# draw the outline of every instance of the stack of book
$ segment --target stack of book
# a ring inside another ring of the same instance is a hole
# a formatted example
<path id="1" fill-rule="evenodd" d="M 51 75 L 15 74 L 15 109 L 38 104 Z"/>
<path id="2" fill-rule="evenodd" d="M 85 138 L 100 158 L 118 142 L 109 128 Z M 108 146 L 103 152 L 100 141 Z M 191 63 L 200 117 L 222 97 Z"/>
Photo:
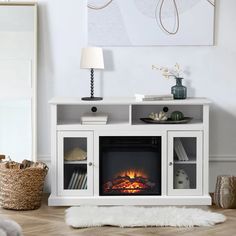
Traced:
<path id="1" fill-rule="evenodd" d="M 73 173 L 69 182 L 68 189 L 87 189 L 87 172 L 84 170 L 75 170 Z"/>
<path id="2" fill-rule="evenodd" d="M 180 139 L 181 138 L 175 138 L 174 141 L 174 149 L 177 156 L 178 160 L 183 161 L 188 161 L 189 159 L 184 148 L 182 143 Z"/>
<path id="3" fill-rule="evenodd" d="M 84 114 L 81 118 L 81 123 L 84 125 L 102 125 L 107 124 L 108 116 L 105 114 Z"/>
<path id="4" fill-rule="evenodd" d="M 136 101 L 152 101 L 167 100 L 172 100 L 174 99 L 173 94 L 159 95 L 147 95 L 139 94 L 135 94 L 135 97 Z"/>

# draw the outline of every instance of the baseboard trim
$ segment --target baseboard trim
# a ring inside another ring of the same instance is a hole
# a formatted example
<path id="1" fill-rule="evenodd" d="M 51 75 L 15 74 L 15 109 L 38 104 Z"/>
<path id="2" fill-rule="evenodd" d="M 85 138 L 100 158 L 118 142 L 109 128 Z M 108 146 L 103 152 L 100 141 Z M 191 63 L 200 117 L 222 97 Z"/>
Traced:
<path id="1" fill-rule="evenodd" d="M 236 155 L 210 155 L 210 159 L 209 157 L 210 162 L 236 162 Z M 50 155 L 38 155 L 38 160 L 48 163 L 52 162 L 51 161 Z"/>
<path id="2" fill-rule="evenodd" d="M 48 200 L 49 206 L 67 206 L 90 205 L 99 205 L 103 206 L 108 205 L 134 205 L 151 206 L 170 205 L 174 206 L 179 205 L 183 206 L 190 205 L 212 205 L 212 200 L 210 195 L 198 196 L 136 196 L 132 199 L 128 196 L 86 196 L 82 197 L 72 196 L 68 197 L 64 196 L 56 196 L 51 194 Z"/>
<path id="3" fill-rule="evenodd" d="M 211 155 L 210 158 L 210 162 L 236 162 L 236 156 L 232 155 L 223 155 L 225 156 L 221 155 L 222 156 L 218 155 Z"/>

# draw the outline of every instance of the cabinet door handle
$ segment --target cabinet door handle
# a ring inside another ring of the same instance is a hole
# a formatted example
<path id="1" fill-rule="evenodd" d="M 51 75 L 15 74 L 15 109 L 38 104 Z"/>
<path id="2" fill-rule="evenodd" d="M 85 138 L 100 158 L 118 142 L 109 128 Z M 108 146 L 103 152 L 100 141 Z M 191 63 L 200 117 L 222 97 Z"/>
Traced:
<path id="1" fill-rule="evenodd" d="M 94 164 L 91 162 L 89 162 L 88 165 L 91 166 Z"/>
<path id="2" fill-rule="evenodd" d="M 169 166 L 172 166 L 173 164 L 173 162 L 169 162 Z"/>

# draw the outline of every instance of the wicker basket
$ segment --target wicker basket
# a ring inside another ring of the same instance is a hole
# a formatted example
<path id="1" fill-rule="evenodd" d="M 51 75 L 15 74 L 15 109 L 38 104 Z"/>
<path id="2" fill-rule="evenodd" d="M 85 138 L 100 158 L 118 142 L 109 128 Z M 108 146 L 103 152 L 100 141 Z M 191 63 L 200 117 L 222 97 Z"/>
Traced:
<path id="1" fill-rule="evenodd" d="M 39 208 L 41 204 L 44 182 L 46 176 L 48 171 L 48 167 L 44 168 L 32 167 L 22 169 L 14 169 L 0 168 L 0 205 L 4 208 L 8 209 L 21 210 L 31 210 Z"/>

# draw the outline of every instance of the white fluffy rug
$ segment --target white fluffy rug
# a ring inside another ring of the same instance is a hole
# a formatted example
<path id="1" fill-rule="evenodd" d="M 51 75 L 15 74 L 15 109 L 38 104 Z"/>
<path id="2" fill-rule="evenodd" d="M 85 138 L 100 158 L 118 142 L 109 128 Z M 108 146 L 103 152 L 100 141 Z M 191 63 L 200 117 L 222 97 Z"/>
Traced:
<path id="1" fill-rule="evenodd" d="M 9 219 L 0 218 L 0 236 L 20 236 L 24 235 L 22 234 L 22 230 L 20 226 L 14 221 Z"/>
<path id="2" fill-rule="evenodd" d="M 195 208 L 162 207 L 133 207 L 127 206 L 107 207 L 85 206 L 80 207 L 72 207 L 66 210 L 66 223 L 74 228 L 95 227 L 108 225 L 111 226 L 128 227 L 165 226 L 188 227 L 201 226 L 211 226 L 225 221 L 226 217 L 222 214 L 210 212 Z"/>

